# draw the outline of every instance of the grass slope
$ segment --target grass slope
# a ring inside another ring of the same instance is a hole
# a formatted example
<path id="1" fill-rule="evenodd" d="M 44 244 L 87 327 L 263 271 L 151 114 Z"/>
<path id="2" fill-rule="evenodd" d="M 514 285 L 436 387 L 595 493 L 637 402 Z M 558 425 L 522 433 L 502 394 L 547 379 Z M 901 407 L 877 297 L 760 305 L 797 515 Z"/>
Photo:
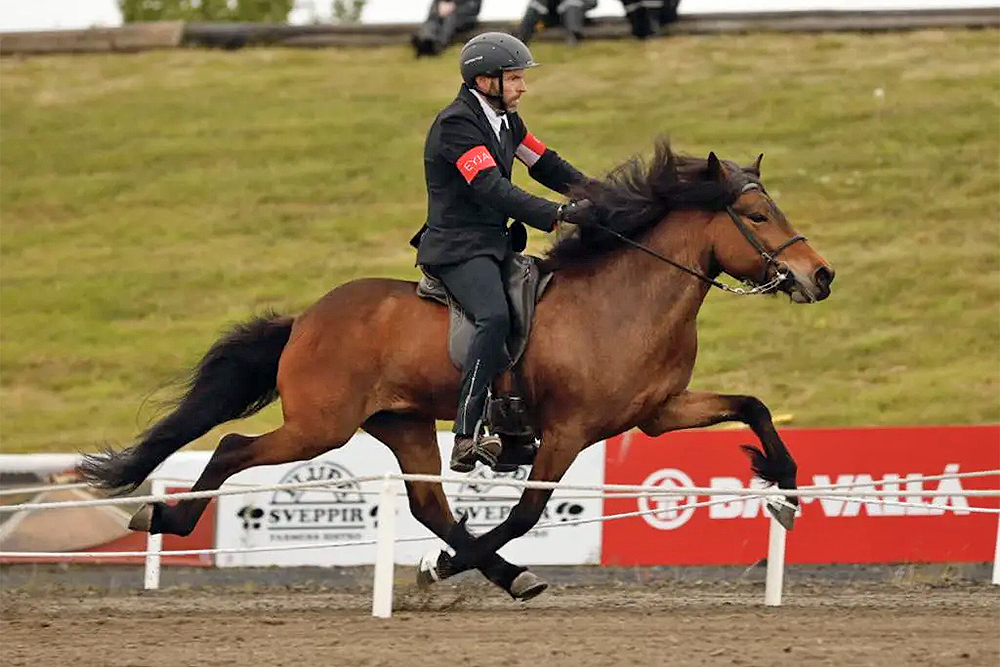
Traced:
<path id="1" fill-rule="evenodd" d="M 334 50 L 161 51 L 136 55 L 12 58 L 0 60 L 0 442 L 3 452 L 88 450 L 104 442 L 123 444 L 156 413 L 142 400 L 194 363 L 226 325 L 267 307 L 296 312 L 345 279 L 368 275 L 417 276 L 407 241 L 426 209 L 420 153 L 427 125 L 458 88 L 453 50 L 444 59 L 413 61 L 404 48 Z M 998 32 L 987 30 L 878 34 L 703 36 L 636 42 L 588 43 L 575 50 L 539 44 L 522 113 L 533 132 L 588 173 L 600 174 L 635 152 L 647 152 L 656 134 L 669 133 L 678 149 L 747 161 L 764 151 L 763 179 L 789 218 L 839 271 L 832 299 L 815 307 L 792 307 L 785 298 L 749 300 L 713 293 L 703 311 L 695 388 L 755 394 L 799 425 L 997 422 L 1000 418 L 1000 157 Z M 279 423 L 275 406 L 236 428 L 254 431 Z M 521 171 L 515 179 L 533 192 L 544 192 Z M 548 241 L 533 235 L 529 251 L 542 252 Z"/>

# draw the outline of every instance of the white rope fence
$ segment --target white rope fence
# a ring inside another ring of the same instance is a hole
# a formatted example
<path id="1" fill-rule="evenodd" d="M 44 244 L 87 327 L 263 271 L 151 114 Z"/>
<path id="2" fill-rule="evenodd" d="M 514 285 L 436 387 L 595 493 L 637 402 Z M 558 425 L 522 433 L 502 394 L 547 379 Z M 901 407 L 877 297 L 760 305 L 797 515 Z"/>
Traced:
<path id="1" fill-rule="evenodd" d="M 679 495 L 722 495 L 744 497 L 760 495 L 761 489 L 719 489 L 708 487 L 670 487 L 613 484 L 609 485 L 590 485 L 535 481 L 503 480 L 492 484 L 480 483 L 481 487 L 504 486 L 535 489 L 560 490 L 605 491 L 634 494 L 651 497 Z M 127 505 L 213 497 L 247 493 L 247 487 L 212 490 L 181 492 L 172 494 L 156 493 L 144 496 L 129 496 L 76 501 L 57 501 L 42 503 L 26 503 L 11 505 L 0 505 L 0 513 L 109 505 Z M 381 479 L 385 476 L 357 476 L 349 480 L 316 480 L 249 487 L 254 492 L 280 491 L 304 488 L 331 487 L 331 491 L 342 491 L 356 492 L 349 486 Z M 825 498 L 845 498 L 857 494 L 858 484 L 850 484 L 843 488 L 833 486 L 816 489 L 809 487 L 775 490 L 773 494 L 790 497 L 816 497 L 820 491 Z M 468 483 L 465 477 L 415 474 L 388 474 L 392 479 L 408 482 Z M 960 494 L 950 491 L 919 491 L 920 497 L 951 497 L 957 495 L 968 497 L 1000 497 L 1000 489 L 963 489 Z M 865 490 L 867 498 L 900 497 L 901 491 Z M 865 486 L 882 485 L 880 480 L 865 482 Z M 921 481 L 925 478 L 912 478 L 908 481 Z"/>
<path id="2" fill-rule="evenodd" d="M 386 473 L 381 476 L 354 477 L 349 480 L 326 480 L 268 485 L 230 484 L 219 490 L 165 494 L 167 483 L 191 483 L 186 480 L 153 479 L 151 495 L 87 500 L 0 505 L 0 513 L 67 508 L 132 504 L 308 488 L 333 492 L 361 493 L 358 484 L 382 480 L 382 490 L 363 493 L 379 493 L 376 540 L 365 540 L 272 546 L 162 551 L 162 535 L 148 535 L 146 552 L 0 552 L 0 558 L 15 559 L 59 558 L 72 560 L 120 557 L 145 557 L 144 588 L 159 588 L 161 556 L 239 553 L 376 545 L 372 616 L 391 617 L 394 559 L 394 545 L 398 543 L 437 540 L 436 536 L 415 536 L 400 538 L 395 537 L 395 513 L 398 497 L 406 494 L 396 491 L 395 481 L 417 482 L 468 483 L 467 477 Z M 839 499 L 845 502 L 872 503 L 888 506 L 980 513 L 1000 514 L 1000 509 L 965 506 L 959 509 L 943 503 L 924 504 L 886 499 L 910 494 L 898 490 L 878 491 L 872 487 L 900 483 L 997 476 L 1000 470 L 993 470 L 918 477 L 908 476 L 906 480 L 875 480 L 838 485 L 820 485 L 790 490 L 774 488 L 720 489 L 700 487 L 670 487 L 631 485 L 586 485 L 504 479 L 478 482 L 484 491 L 495 486 L 593 492 L 576 498 L 659 498 L 675 496 L 725 496 L 719 499 L 673 505 L 674 512 L 732 502 L 734 498 L 765 500 L 768 504 L 782 503 L 785 496 L 820 499 Z M 780 606 L 782 594 L 786 539 L 786 530 L 771 516 L 769 523 L 767 566 L 765 582 L 765 606 Z M 538 523 L 535 529 L 577 525 L 662 513 L 660 508 L 558 522 Z M 966 497 L 1000 497 L 1000 489 L 963 489 L 959 492 L 921 490 L 914 495 L 933 498 Z M 66 484 L 0 490 L 0 496 L 82 488 L 86 484 Z M 1000 585 L 1000 529 L 999 525 L 992 583 Z M 494 496 L 498 499 L 516 500 L 517 496 Z"/>
<path id="3" fill-rule="evenodd" d="M 913 476 L 906 479 L 892 480 L 877 480 L 825 485 L 814 485 L 803 488 L 810 490 L 839 489 L 846 490 L 873 485 L 878 486 L 903 482 L 920 482 L 1000 476 L 1000 469 L 994 470 L 924 476 Z M 37 486 L 30 486 L 7 489 L 0 488 L 0 495 L 29 495 L 43 492 L 90 488 L 88 483 L 68 483 Z M 603 492 L 577 496 L 560 496 L 564 500 L 578 500 L 608 498 L 631 498 L 651 495 L 645 491 L 614 491 L 615 484 L 589 488 Z M 322 488 L 326 486 L 346 486 L 359 482 L 365 482 L 381 479 L 379 475 L 339 481 L 333 480 L 316 480 L 305 483 L 292 483 L 291 487 L 306 486 L 318 486 L 315 491 L 344 492 L 339 488 Z M 257 484 L 226 481 L 225 489 L 241 489 L 253 491 L 286 490 L 282 487 L 263 487 Z M 159 477 L 157 479 L 168 484 L 191 485 L 194 480 L 181 478 Z M 513 486 L 506 480 L 492 482 L 480 481 L 477 485 L 487 488 L 495 486 Z M 467 478 L 431 476 L 442 481 L 467 482 Z M 351 493 L 366 495 L 376 495 L 382 492 L 349 489 Z M 8 511 L 18 511 L 24 509 L 46 509 L 38 506 L 28 506 L 21 504 Z M 564 489 L 577 488 L 558 483 L 537 483 L 542 484 L 555 484 L 554 488 Z M 517 500 L 519 496 L 498 496 L 492 498 Z M 921 490 L 918 495 L 926 498 L 930 492 Z M 141 497 L 129 497 L 132 502 L 141 501 Z M 227 495 L 221 492 L 202 492 L 206 494 Z M 655 487 L 628 487 L 640 489 L 647 489 Z M 405 496 L 406 492 L 399 492 L 396 496 Z M 6 511 L 0 505 L 0 512 Z M 534 484 L 526 483 L 529 488 Z M 168 498 L 177 498 L 173 494 Z M 963 490 L 963 495 L 969 494 Z M 549 488 L 540 486 L 536 488 Z"/>
<path id="4" fill-rule="evenodd" d="M 8 489 L 0 489 L 0 496 L 13 495 L 22 495 L 35 494 L 50 491 L 60 491 L 89 488 L 89 484 L 85 483 L 68 483 L 64 484 L 60 484 L 38 485 Z"/>

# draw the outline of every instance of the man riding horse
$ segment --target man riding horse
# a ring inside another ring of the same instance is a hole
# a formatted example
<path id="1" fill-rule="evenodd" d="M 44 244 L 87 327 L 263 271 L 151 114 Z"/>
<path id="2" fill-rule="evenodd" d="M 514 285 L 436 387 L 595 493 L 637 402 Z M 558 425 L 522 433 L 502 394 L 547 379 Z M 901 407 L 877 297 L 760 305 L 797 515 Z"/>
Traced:
<path id="1" fill-rule="evenodd" d="M 525 163 L 532 178 L 562 195 L 586 177 L 528 131 L 518 112 L 520 97 L 526 92 L 524 71 L 537 65 L 525 44 L 507 33 L 489 32 L 470 39 L 461 50 L 460 67 L 463 83 L 456 99 L 438 114 L 425 140 L 424 165 L 428 197 L 428 220 L 411 242 L 418 247 L 417 262 L 425 272 L 441 281 L 454 299 L 475 322 L 475 332 L 464 364 L 454 427 L 455 441 L 450 464 L 452 471 L 470 472 L 479 460 L 489 465 L 497 460 L 502 444 L 496 435 L 485 435 L 482 425 L 487 394 L 494 380 L 510 364 L 504 346 L 512 322 L 504 287 L 512 254 L 524 249 L 527 235 L 521 222 L 550 233 L 561 220 L 579 225 L 589 219 L 590 203 L 585 200 L 561 205 L 530 194 L 510 182 L 514 157 Z M 508 218 L 517 221 L 508 229 Z"/>
<path id="2" fill-rule="evenodd" d="M 712 289 L 748 294 L 784 292 L 797 304 L 828 299 L 835 271 L 786 218 L 761 181 L 761 156 L 748 167 L 709 153 L 706 159 L 676 153 L 662 140 L 649 160 L 629 159 L 601 181 L 588 180 L 529 134 L 516 112 L 525 68 L 535 65 L 526 46 L 508 35 L 493 33 L 471 40 L 462 53 L 464 88 L 434 122 L 425 151 L 430 215 L 418 238 L 418 263 L 437 274 L 479 329 L 462 376 L 449 361 L 450 309 L 421 296 L 418 282 L 380 277 L 361 278 L 336 286 L 296 315 L 265 314 L 233 326 L 204 353 L 172 410 L 141 433 L 129 447 L 88 453 L 79 466 L 81 476 L 97 488 L 133 490 L 172 454 L 220 424 L 250 416 L 280 398 L 283 422 L 264 434 L 226 433 L 191 490 L 212 491 L 243 469 L 312 459 L 346 445 L 361 427 L 392 451 L 402 472 L 422 478 L 406 481 L 410 512 L 448 547 L 426 554 L 418 568 L 418 583 L 424 586 L 474 568 L 516 600 L 532 599 L 548 584 L 525 567 L 508 562 L 498 551 L 536 527 L 552 495 L 551 483 L 559 482 L 582 450 L 604 439 L 637 427 L 650 436 L 731 421 L 747 423 L 759 445 L 745 445 L 753 474 L 783 490 L 797 489 L 797 465 L 761 400 L 751 394 L 726 394 L 689 389 L 698 351 L 698 313 Z M 477 536 L 453 512 L 440 481 L 432 481 L 442 470 L 435 421 L 452 417 L 458 399 L 454 464 L 467 468 L 485 456 L 479 425 L 491 378 L 503 367 L 503 335 L 510 321 L 500 277 L 526 239 L 523 225 L 505 226 L 510 217 L 547 231 L 563 220 L 582 226 L 554 244 L 542 262 L 555 276 L 534 313 L 530 337 L 517 368 L 528 416 L 541 441 L 528 478 L 547 487 L 527 488 L 500 524 Z M 142 505 L 129 522 L 130 529 L 157 534 L 190 535 L 211 500 L 203 497 Z M 558 192 L 571 191 L 580 201 L 562 206 L 517 190 L 508 179 L 515 154 L 526 163 L 532 176 Z M 786 529 L 795 523 L 796 497 L 767 505 Z M 717 279 L 723 273 L 754 286 L 734 289 Z"/>

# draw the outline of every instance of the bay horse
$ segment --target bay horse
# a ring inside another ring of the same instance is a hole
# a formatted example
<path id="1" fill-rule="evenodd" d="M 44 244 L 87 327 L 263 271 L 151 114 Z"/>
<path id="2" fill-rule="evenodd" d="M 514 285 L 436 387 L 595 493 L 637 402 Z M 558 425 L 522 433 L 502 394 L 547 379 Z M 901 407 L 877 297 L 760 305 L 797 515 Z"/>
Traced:
<path id="1" fill-rule="evenodd" d="M 796 303 L 818 302 L 829 296 L 834 270 L 791 226 L 760 182 L 760 156 L 750 168 L 719 159 L 713 152 L 704 159 L 674 153 L 667 140 L 659 140 L 652 159 L 630 158 L 602 180 L 590 180 L 571 194 L 591 199 L 601 219 L 558 240 L 542 259 L 543 268 L 556 273 L 536 311 L 532 335 L 520 363 L 522 391 L 540 443 L 529 479 L 558 482 L 584 447 L 636 427 L 650 435 L 736 420 L 749 425 L 762 447 L 745 445 L 754 474 L 781 489 L 796 489 L 796 464 L 773 426 L 768 408 L 753 396 L 688 391 L 697 351 L 696 315 L 720 273 L 757 286 L 759 292 L 784 292 Z M 174 410 L 145 430 L 131 447 L 85 455 L 79 473 L 95 487 L 132 491 L 168 456 L 217 425 L 255 413 L 280 396 L 284 422 L 279 428 L 259 436 L 224 434 L 193 490 L 216 490 L 229 477 L 247 468 L 311 459 L 345 444 L 360 427 L 391 448 L 403 473 L 439 475 L 442 468 L 434 421 L 453 419 L 460 379 L 447 351 L 448 315 L 445 306 L 417 297 L 414 282 L 366 277 L 337 286 L 296 317 L 266 314 L 239 325 L 215 342 L 197 365 Z M 547 584 L 527 569 L 507 562 L 496 551 L 537 524 L 552 491 L 527 488 L 506 519 L 487 533 L 474 537 L 453 515 L 440 483 L 419 482 L 406 484 L 411 513 L 455 552 L 435 551 L 421 562 L 417 582 L 425 584 L 474 568 L 516 599 L 527 599 L 543 591 Z M 182 535 L 191 533 L 209 500 L 192 498 L 173 504 L 145 505 L 129 524 L 133 530 Z M 797 500 L 788 496 L 778 518 L 790 528 Z"/>

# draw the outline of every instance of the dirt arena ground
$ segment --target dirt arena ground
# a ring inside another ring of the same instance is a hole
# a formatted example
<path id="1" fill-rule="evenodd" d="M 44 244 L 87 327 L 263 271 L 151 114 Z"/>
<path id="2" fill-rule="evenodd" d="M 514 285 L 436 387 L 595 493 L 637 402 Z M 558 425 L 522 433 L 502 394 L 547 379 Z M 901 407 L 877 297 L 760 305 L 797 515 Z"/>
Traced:
<path id="1" fill-rule="evenodd" d="M 588 583 L 572 583 L 587 577 L 554 577 L 551 590 L 529 603 L 515 603 L 470 574 L 427 593 L 415 589 L 404 567 L 398 569 L 393 619 L 370 618 L 370 586 L 351 580 L 269 583 L 267 571 L 246 580 L 185 583 L 165 582 L 162 591 L 143 592 L 135 584 L 135 573 L 110 580 L 17 574 L 6 568 L 0 600 L 0 664 L 4 667 L 115 667 L 381 665 L 572 666 L 600 665 L 687 666 L 904 666 L 1000 666 L 1000 592 L 987 583 L 943 577 L 891 579 L 789 577 L 782 608 L 764 608 L 761 580 L 669 579 L 661 576 L 601 574 Z"/>

